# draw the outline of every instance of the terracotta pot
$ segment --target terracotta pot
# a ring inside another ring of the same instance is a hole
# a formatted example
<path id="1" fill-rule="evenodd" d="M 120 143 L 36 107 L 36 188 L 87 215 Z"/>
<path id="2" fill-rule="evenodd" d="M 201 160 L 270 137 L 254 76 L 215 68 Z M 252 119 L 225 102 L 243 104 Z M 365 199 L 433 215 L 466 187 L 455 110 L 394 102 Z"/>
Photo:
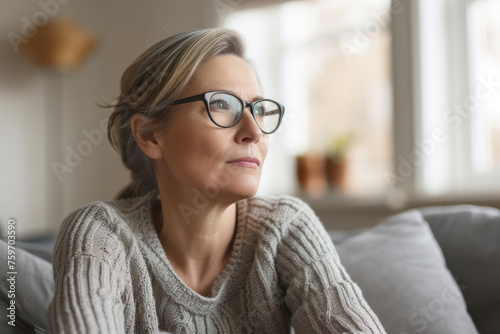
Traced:
<path id="1" fill-rule="evenodd" d="M 347 169 L 348 163 L 346 158 L 335 159 L 327 156 L 326 161 L 326 173 L 329 186 L 333 188 L 346 189 L 347 183 Z"/>
<path id="2" fill-rule="evenodd" d="M 325 171 L 325 158 L 320 155 L 311 155 L 303 155 L 297 157 L 297 174 L 300 186 L 304 190 L 311 195 L 318 196 L 324 193 L 328 185 L 326 178 Z"/>

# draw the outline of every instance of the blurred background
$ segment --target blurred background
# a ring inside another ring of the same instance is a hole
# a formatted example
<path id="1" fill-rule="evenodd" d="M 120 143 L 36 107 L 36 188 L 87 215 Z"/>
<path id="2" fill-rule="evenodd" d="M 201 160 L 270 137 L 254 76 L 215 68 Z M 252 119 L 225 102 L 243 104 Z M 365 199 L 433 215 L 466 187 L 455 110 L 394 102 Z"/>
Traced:
<path id="1" fill-rule="evenodd" d="M 355 0 L 305 0 L 301 1 L 261 0 L 106 1 L 58 0 L 23 1 L 5 0 L 0 4 L 1 39 L 0 46 L 0 221 L 3 232 L 9 218 L 14 218 L 19 239 L 56 232 L 65 216 L 76 208 L 97 200 L 111 200 L 129 181 L 130 175 L 106 138 L 106 123 L 111 111 L 97 107 L 96 103 L 112 102 L 118 95 L 121 75 L 130 63 L 152 44 L 173 34 L 191 29 L 221 26 L 239 31 L 247 43 L 247 55 L 257 70 L 265 96 L 281 101 L 286 107 L 286 117 L 279 131 L 273 134 L 259 193 L 299 196 L 311 205 L 328 229 L 349 229 L 372 225 L 387 215 L 413 207 L 467 203 L 500 207 L 500 19 L 500 0 Z"/>

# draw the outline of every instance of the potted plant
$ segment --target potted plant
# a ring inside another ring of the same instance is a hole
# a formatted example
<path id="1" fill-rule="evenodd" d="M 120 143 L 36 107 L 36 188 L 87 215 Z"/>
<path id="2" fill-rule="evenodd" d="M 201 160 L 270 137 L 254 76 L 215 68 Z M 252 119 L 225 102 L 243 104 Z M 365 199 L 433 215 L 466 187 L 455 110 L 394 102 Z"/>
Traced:
<path id="1" fill-rule="evenodd" d="M 334 137 L 331 142 L 326 157 L 326 164 L 325 164 L 328 183 L 331 188 L 346 189 L 347 181 L 347 170 L 348 164 L 347 153 L 353 142 L 355 135 L 352 131 L 348 133 Z"/>
<path id="2" fill-rule="evenodd" d="M 325 174 L 325 159 L 324 154 L 309 152 L 304 154 L 303 154 L 296 157 L 297 167 L 297 175 L 300 186 L 305 192 L 314 197 L 321 196 L 325 192 L 328 187 L 328 183 Z"/>

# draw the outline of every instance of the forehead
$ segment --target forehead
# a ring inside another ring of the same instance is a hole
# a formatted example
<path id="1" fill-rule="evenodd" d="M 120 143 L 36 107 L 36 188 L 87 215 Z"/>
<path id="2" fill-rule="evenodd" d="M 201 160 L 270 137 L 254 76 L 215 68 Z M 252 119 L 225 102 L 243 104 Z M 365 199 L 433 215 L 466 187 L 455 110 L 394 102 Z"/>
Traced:
<path id="1" fill-rule="evenodd" d="M 202 64 L 191 80 L 189 87 L 193 92 L 201 93 L 206 91 L 221 90 L 229 91 L 235 93 L 245 99 L 253 99 L 260 96 L 261 92 L 259 84 L 255 74 L 251 67 L 245 61 L 239 57 L 234 55 L 221 55 L 212 58 Z"/>

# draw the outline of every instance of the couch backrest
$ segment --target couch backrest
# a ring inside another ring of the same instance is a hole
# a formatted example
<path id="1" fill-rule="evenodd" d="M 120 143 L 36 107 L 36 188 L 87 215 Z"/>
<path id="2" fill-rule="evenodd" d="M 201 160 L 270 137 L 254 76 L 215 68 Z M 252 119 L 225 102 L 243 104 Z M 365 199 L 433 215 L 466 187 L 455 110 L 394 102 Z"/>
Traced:
<path id="1" fill-rule="evenodd" d="M 427 207 L 419 209 L 428 223 L 445 256 L 448 268 L 461 288 L 469 313 L 474 320 L 479 333 L 497 333 L 500 327 L 500 210 L 494 208 L 468 205 L 457 205 L 455 206 Z"/>

